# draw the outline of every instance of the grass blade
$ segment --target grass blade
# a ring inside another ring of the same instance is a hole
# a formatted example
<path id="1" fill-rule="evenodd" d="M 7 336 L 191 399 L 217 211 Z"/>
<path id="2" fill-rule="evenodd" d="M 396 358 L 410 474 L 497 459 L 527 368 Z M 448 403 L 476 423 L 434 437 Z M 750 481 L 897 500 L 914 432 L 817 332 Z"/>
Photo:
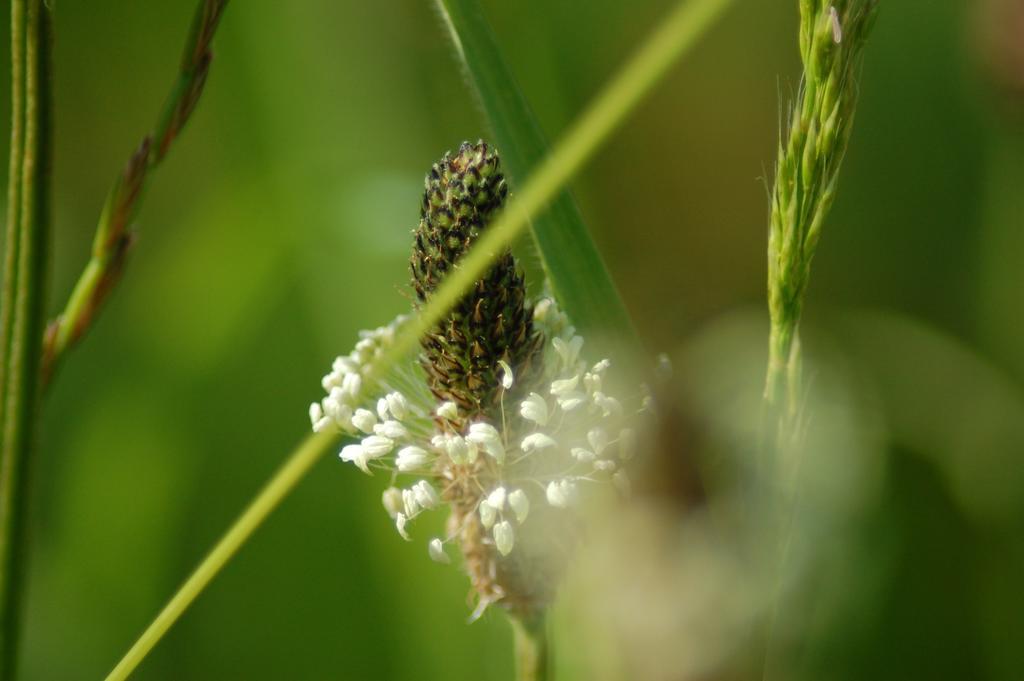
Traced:
<path id="1" fill-rule="evenodd" d="M 493 139 L 502 156 L 502 164 L 520 187 L 549 152 L 547 140 L 503 57 L 493 33 L 476 0 L 435 0 L 459 56 L 479 97 L 493 132 Z M 560 303 L 587 336 L 600 336 L 611 332 L 636 347 L 638 341 L 631 320 L 615 285 L 584 223 L 579 208 L 569 192 L 563 189 L 544 210 L 533 217 L 531 227 L 532 235 L 548 278 Z"/>
<path id="2" fill-rule="evenodd" d="M 382 376 L 416 349 L 422 335 L 442 318 L 467 289 L 527 225 L 532 217 L 545 207 L 653 87 L 668 68 L 687 48 L 691 47 L 731 0 L 691 0 L 680 4 L 589 107 L 490 226 L 414 318 L 399 330 L 391 346 L 375 361 L 365 385 Z M 323 454 L 338 443 L 336 435 L 316 434 L 305 439 L 230 528 L 109 675 L 106 681 L 120 681 L 129 675 L 222 568 Z"/>

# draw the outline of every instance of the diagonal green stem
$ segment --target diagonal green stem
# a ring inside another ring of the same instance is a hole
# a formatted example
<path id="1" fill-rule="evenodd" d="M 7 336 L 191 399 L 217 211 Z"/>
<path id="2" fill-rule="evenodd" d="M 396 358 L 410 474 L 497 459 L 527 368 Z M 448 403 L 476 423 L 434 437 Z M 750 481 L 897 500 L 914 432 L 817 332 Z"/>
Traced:
<path id="1" fill-rule="evenodd" d="M 546 205 L 653 87 L 674 61 L 695 42 L 728 5 L 731 0 L 692 0 L 680 4 L 581 117 L 469 252 L 452 271 L 415 318 L 399 330 L 392 344 L 371 367 L 365 385 L 370 384 L 417 349 L 421 336 L 444 316 L 466 288 L 479 278 L 497 254 L 501 253 L 526 226 L 531 217 Z M 293 452 L 275 475 L 220 540 L 109 675 L 108 681 L 126 679 L 187 608 L 322 455 L 337 443 L 337 438 L 328 434 L 311 435 Z"/>
<path id="2" fill-rule="evenodd" d="M 1 305 L 3 326 L 0 359 L 0 392 L 0 547 L 0 679 L 13 679 L 16 669 L 21 600 L 26 558 L 27 499 L 31 453 L 34 445 L 39 394 L 40 343 L 44 321 L 49 232 L 49 175 L 51 166 L 50 83 L 51 14 L 43 0 L 13 0 L 12 5 L 12 131 L 6 261 Z"/>
<path id="3" fill-rule="evenodd" d="M 107 681 L 126 679 L 180 616 L 269 515 L 292 490 L 324 453 L 337 442 L 337 436 L 329 433 L 309 435 L 291 455 L 270 481 L 205 558 L 107 677 Z"/>

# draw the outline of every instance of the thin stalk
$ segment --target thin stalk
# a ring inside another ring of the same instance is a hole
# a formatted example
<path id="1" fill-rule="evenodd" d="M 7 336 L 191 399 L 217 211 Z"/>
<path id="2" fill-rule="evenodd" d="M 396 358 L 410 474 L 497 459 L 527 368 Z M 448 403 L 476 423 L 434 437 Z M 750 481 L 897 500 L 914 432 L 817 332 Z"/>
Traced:
<path id="1" fill-rule="evenodd" d="M 785 137 L 780 140 L 771 203 L 768 249 L 769 356 L 764 394 L 765 418 L 762 435 L 763 457 L 762 490 L 779 491 L 775 511 L 769 522 L 778 542 L 770 567 L 776 585 L 771 609 L 756 635 L 752 660 L 760 667 L 762 678 L 769 677 L 774 633 L 785 610 L 783 586 L 792 543 L 799 490 L 799 475 L 803 451 L 801 426 L 802 384 L 799 328 L 811 266 L 824 222 L 834 202 L 841 168 L 849 143 L 858 97 L 858 76 L 864 46 L 877 12 L 878 0 L 800 0 L 799 48 L 803 69 L 801 86 L 792 106 Z"/>
<path id="2" fill-rule="evenodd" d="M 835 198 L 841 166 L 848 146 L 858 97 L 857 79 L 862 51 L 876 13 L 878 0 L 800 0 L 800 51 L 803 68 L 801 86 L 792 108 L 785 138 L 780 140 L 771 204 L 768 251 L 768 303 L 770 318 L 769 356 L 764 397 L 773 417 L 772 427 L 781 442 L 792 436 L 800 400 L 798 379 L 800 374 L 799 327 L 810 270 L 823 225 Z"/>
<path id="3" fill-rule="evenodd" d="M 5 231 L 5 257 L 2 294 L 0 301 L 0 387 L 0 414 L 3 414 L 6 402 L 7 366 L 9 362 L 18 266 L 19 225 L 21 181 L 21 168 L 24 140 L 24 53 L 25 47 L 24 2 L 13 2 L 11 8 L 11 57 L 12 67 L 11 82 L 12 88 L 11 129 L 6 226 Z"/>
<path id="4" fill-rule="evenodd" d="M 2 347 L 2 394 L 0 449 L 0 680 L 15 677 L 20 619 L 20 605 L 27 558 L 26 543 L 29 471 L 34 443 L 39 399 L 40 338 L 44 324 L 49 232 L 49 176 L 51 165 L 50 73 L 51 15 L 43 0 L 12 0 L 12 137 L 10 169 L 6 267 L 2 301 L 4 329 Z"/>
<path id="5" fill-rule="evenodd" d="M 291 455 L 218 543 L 214 547 L 107 677 L 107 681 L 126 679 L 188 607 L 270 514 L 291 491 L 326 451 L 337 443 L 338 435 L 330 433 L 320 433 L 308 436 Z"/>
<path id="6" fill-rule="evenodd" d="M 514 651 L 516 662 L 516 681 L 547 681 L 550 677 L 551 655 L 549 638 L 546 625 L 546 617 L 542 614 L 528 619 L 523 619 L 516 617 L 510 617 L 514 639 Z"/>
<path id="7" fill-rule="evenodd" d="M 505 209 L 438 288 L 416 317 L 398 331 L 393 342 L 370 368 L 363 385 L 371 384 L 418 348 L 420 338 L 444 316 L 467 288 L 483 274 L 497 255 L 503 252 L 539 210 L 543 208 L 636 106 L 680 55 L 693 44 L 729 4 L 730 0 L 692 0 L 681 4 L 643 45 L 566 135 L 518 194 L 510 199 Z M 307 437 L 215 546 L 106 679 L 114 681 L 126 678 L 221 569 L 321 456 L 337 443 L 336 435 L 318 434 Z"/>
<path id="8" fill-rule="evenodd" d="M 96 319 L 98 312 L 119 279 L 134 239 L 133 225 L 150 172 L 160 165 L 193 112 L 203 90 L 212 59 L 211 42 L 228 0 L 200 0 L 189 31 L 178 75 L 153 131 L 145 136 L 109 192 L 96 230 L 90 259 L 76 283 L 62 312 L 48 325 L 43 344 L 42 374 L 44 385 L 48 382 L 63 356 L 84 334 Z"/>

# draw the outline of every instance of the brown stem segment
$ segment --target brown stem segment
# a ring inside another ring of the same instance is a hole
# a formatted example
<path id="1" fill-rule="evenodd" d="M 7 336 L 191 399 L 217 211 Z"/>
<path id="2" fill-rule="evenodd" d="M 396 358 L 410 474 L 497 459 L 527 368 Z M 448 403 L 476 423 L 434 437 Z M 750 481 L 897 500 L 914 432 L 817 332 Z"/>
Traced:
<path id="1" fill-rule="evenodd" d="M 161 163 L 193 112 L 203 90 L 212 60 L 211 42 L 228 0 L 200 0 L 185 47 L 179 74 L 155 129 L 143 139 L 109 193 L 97 227 L 91 258 L 79 278 L 62 312 L 50 322 L 43 339 L 42 383 L 47 384 L 63 356 L 90 328 L 102 306 L 119 279 L 134 239 L 133 225 L 150 172 Z"/>

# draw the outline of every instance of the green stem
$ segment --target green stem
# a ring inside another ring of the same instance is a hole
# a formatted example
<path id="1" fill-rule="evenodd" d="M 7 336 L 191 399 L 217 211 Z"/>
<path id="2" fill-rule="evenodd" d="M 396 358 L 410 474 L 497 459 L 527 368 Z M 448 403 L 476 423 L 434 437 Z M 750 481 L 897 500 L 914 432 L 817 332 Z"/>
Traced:
<path id="1" fill-rule="evenodd" d="M 772 322 L 769 334 L 769 356 L 764 397 L 765 412 L 762 437 L 762 456 L 788 446 L 792 438 L 798 435 L 796 428 L 800 409 L 800 378 L 801 354 L 798 323 L 799 314 L 780 322 Z"/>
<path id="2" fill-rule="evenodd" d="M 23 109 L 24 91 L 24 2 L 13 2 L 11 11 L 12 106 L 7 215 L 5 235 L 5 258 L 2 295 L 0 299 L 0 415 L 5 413 L 7 377 L 7 367 L 10 355 L 11 335 L 13 328 L 14 306 L 17 278 L 19 227 L 22 152 L 24 141 L 24 113 Z"/>
<path id="3" fill-rule="evenodd" d="M 532 617 L 524 618 L 510 616 L 510 620 L 513 630 L 516 665 L 516 681 L 547 681 L 550 677 L 551 654 L 550 645 L 546 624 L 546 617 L 543 613 Z"/>
<path id="4" fill-rule="evenodd" d="M 417 348 L 422 335 L 444 317 L 463 292 L 486 271 L 494 257 L 503 252 L 537 212 L 544 207 L 635 107 L 675 60 L 700 37 L 731 0 L 692 0 L 681 3 L 552 151 L 550 155 L 460 262 L 459 267 L 451 271 L 416 317 L 400 329 L 393 342 L 371 367 L 363 382 L 364 386 L 385 374 Z M 321 434 L 308 437 L 289 457 L 281 468 L 221 539 L 109 675 L 107 681 L 114 681 L 126 678 L 270 513 L 328 449 L 336 443 L 336 437 Z"/>
<path id="5" fill-rule="evenodd" d="M 49 174 L 51 165 L 50 86 L 50 16 L 43 0 L 12 0 L 12 140 L 8 196 L 7 255 L 2 301 L 4 328 L 2 346 L 2 386 L 0 450 L 0 679 L 12 679 L 15 671 L 26 556 L 27 501 L 29 482 L 28 469 L 35 438 L 39 393 L 40 344 L 44 323 L 49 231 Z"/>
<path id="6" fill-rule="evenodd" d="M 796 331 L 796 319 L 775 322 L 771 324 L 769 339 L 769 356 L 765 394 L 765 401 L 774 408 L 780 408 L 783 402 L 783 397 L 786 392 L 786 384 L 788 372 L 788 367 L 792 358 L 793 341 Z"/>

